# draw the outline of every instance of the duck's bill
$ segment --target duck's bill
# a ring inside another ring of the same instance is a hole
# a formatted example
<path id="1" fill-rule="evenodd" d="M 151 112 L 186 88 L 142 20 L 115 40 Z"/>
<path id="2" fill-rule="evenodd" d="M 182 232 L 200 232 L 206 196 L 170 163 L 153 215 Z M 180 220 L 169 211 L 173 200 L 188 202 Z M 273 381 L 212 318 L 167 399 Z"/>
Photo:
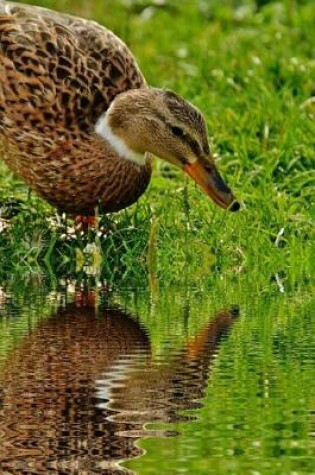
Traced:
<path id="1" fill-rule="evenodd" d="M 225 209 L 229 209 L 231 211 L 237 211 L 240 209 L 240 205 L 229 188 L 223 180 L 218 171 L 213 163 L 208 162 L 200 159 L 195 162 L 184 166 L 185 171 L 212 199 L 216 204 Z"/>

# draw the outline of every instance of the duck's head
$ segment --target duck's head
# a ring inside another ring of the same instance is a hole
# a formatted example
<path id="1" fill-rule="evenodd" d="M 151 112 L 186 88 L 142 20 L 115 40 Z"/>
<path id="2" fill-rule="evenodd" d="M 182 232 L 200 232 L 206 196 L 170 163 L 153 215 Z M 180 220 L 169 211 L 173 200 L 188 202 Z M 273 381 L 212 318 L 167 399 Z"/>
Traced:
<path id="1" fill-rule="evenodd" d="M 233 194 L 220 175 L 216 167 L 209 147 L 207 129 L 205 121 L 199 110 L 172 91 L 152 88 L 130 90 L 119 95 L 114 99 L 106 113 L 100 117 L 95 128 L 96 132 L 108 141 L 118 154 L 139 164 L 144 163 L 144 153 L 149 152 L 184 170 L 219 206 L 236 212 L 240 207 Z"/>

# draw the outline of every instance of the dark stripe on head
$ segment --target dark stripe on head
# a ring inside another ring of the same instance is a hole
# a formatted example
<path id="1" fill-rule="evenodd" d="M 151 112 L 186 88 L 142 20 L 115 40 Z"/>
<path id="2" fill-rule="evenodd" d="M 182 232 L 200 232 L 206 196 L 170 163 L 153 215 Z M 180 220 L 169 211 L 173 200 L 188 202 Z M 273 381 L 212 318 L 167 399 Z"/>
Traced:
<path id="1" fill-rule="evenodd" d="M 199 110 L 172 91 L 166 89 L 163 96 L 164 102 L 168 109 L 170 114 L 180 123 L 183 124 L 183 130 L 186 134 L 182 137 L 195 155 L 199 156 L 203 153 L 207 155 L 210 153 L 209 149 L 206 125 L 203 117 Z M 202 145 L 201 148 L 195 138 L 187 134 L 187 128 L 190 129 L 195 130 L 200 137 Z"/>

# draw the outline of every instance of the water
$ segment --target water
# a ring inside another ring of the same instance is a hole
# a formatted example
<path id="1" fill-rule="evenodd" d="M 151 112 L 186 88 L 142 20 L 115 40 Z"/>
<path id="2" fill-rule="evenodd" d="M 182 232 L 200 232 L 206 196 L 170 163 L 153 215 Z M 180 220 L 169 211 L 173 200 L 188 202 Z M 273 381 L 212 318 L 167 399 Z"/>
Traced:
<path id="1" fill-rule="evenodd" d="M 52 289 L 37 282 L 17 289 L 1 287 L 0 295 L 0 475 L 17 474 L 183 474 L 315 474 L 315 395 L 314 391 L 315 369 L 315 303 L 310 294 L 284 294 L 275 288 L 254 295 L 221 286 L 208 289 L 172 288 L 156 291 L 113 290 L 81 291 L 70 285 Z"/>

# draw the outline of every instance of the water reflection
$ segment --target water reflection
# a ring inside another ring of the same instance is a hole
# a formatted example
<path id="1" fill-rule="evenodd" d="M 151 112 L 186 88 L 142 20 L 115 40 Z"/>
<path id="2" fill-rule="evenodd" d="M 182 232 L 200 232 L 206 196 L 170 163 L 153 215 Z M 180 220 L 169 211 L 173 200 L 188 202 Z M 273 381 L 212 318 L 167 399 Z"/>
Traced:
<path id="1" fill-rule="evenodd" d="M 52 316 L 41 322 L 19 344 L 8 356 L 3 366 L 0 377 L 0 457 L 2 474 L 61 474 L 132 473 L 119 466 L 120 461 L 130 459 L 143 454 L 136 441 L 141 437 L 176 435 L 165 431 L 150 430 L 145 427 L 148 422 L 172 422 L 189 418 L 182 410 L 198 407 L 207 385 L 211 363 L 217 351 L 218 343 L 231 327 L 238 313 L 237 309 L 223 310 L 213 316 L 209 315 L 209 321 L 194 338 L 182 348 L 166 358 L 155 358 L 152 353 L 149 334 L 138 318 L 118 308 L 99 307 L 96 311 L 93 299 L 85 298 L 61 306 Z"/>

